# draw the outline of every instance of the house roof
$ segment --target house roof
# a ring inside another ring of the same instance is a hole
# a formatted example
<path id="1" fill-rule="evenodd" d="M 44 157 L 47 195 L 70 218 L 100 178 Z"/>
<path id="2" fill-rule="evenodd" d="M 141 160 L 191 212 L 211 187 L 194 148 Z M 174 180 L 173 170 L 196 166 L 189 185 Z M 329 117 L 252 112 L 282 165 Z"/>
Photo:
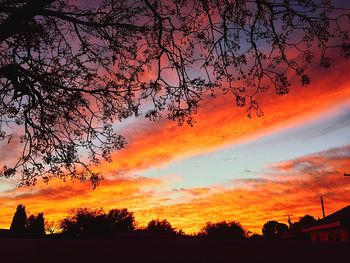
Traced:
<path id="1" fill-rule="evenodd" d="M 327 224 L 332 223 L 338 221 L 342 221 L 347 218 L 350 218 L 350 205 L 349 205 L 335 212 L 324 218 L 319 221 L 319 223 L 323 224 Z"/>
<path id="2" fill-rule="evenodd" d="M 317 230 L 341 227 L 343 222 L 347 219 L 348 220 L 350 220 L 350 205 L 339 210 L 320 220 L 318 220 L 316 224 L 310 227 L 301 230 L 303 231 L 301 232 L 317 231 Z"/>
<path id="3" fill-rule="evenodd" d="M 335 228 L 341 227 L 341 225 L 340 221 L 336 221 L 338 222 L 335 222 L 327 224 L 323 224 L 314 226 L 304 229 L 301 230 L 301 232 L 307 232 L 321 230 Z"/>

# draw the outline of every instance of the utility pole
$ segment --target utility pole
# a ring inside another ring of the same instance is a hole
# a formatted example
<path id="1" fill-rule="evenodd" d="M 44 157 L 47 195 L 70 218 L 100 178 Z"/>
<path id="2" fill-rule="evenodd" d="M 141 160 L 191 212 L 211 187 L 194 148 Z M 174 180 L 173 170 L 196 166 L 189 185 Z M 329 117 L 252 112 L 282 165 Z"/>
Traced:
<path id="1" fill-rule="evenodd" d="M 289 229 L 293 228 L 292 227 L 292 223 L 290 217 L 292 215 L 288 215 L 288 219 Z"/>
<path id="2" fill-rule="evenodd" d="M 325 214 L 324 207 L 323 197 L 321 195 L 321 202 L 322 210 L 323 218 L 325 218 Z"/>
<path id="3" fill-rule="evenodd" d="M 289 229 L 291 229 L 292 225 L 291 218 L 290 217 L 294 215 L 290 214 L 285 214 L 287 215 L 284 215 L 288 217 L 288 221 Z"/>

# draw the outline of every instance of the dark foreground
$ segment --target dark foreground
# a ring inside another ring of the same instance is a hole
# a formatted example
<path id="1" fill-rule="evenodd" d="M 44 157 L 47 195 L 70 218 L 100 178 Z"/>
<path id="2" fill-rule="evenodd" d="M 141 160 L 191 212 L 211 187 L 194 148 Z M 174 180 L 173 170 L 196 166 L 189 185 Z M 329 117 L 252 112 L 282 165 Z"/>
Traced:
<path id="1" fill-rule="evenodd" d="M 319 243 L 292 241 L 222 241 L 187 239 L 88 239 L 84 240 L 54 239 L 41 240 L 31 239 L 6 239 L 2 238 L 0 241 L 0 262 L 18 263 L 23 262 L 29 263 L 46 262 L 50 263 L 55 262 L 59 262 L 63 263 L 68 262 L 83 263 L 92 262 L 96 263 L 115 262 L 121 263 L 126 262 L 220 262 L 314 262 L 350 262 L 350 243 Z"/>

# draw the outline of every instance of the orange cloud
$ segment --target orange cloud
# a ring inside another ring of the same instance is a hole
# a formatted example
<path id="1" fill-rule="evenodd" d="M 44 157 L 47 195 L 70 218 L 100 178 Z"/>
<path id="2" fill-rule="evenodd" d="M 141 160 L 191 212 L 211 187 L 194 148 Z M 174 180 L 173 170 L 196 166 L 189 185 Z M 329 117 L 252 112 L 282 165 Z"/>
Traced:
<path id="1" fill-rule="evenodd" d="M 258 99 L 265 114 L 262 118 L 256 117 L 249 119 L 244 109 L 235 107 L 233 98 L 229 96 L 219 96 L 215 99 L 206 97 L 196 117 L 197 122 L 193 128 L 187 125 L 179 127 L 176 123 L 163 119 L 157 122 L 140 121 L 126 129 L 128 144 L 126 148 L 114 154 L 112 163 L 105 163 L 97 169 L 108 175 L 118 174 L 164 164 L 173 159 L 214 150 L 221 147 L 246 140 L 255 139 L 264 134 L 279 130 L 286 127 L 291 127 L 307 121 L 321 115 L 328 109 L 350 100 L 350 83 L 348 77 L 343 73 L 349 66 L 348 60 L 339 60 L 338 64 L 328 70 L 318 68 L 313 70 L 312 78 L 313 84 L 309 87 L 301 87 L 296 83 L 289 94 L 285 96 L 279 96 L 270 91 L 270 93 L 261 95 Z"/>
<path id="2" fill-rule="evenodd" d="M 254 179 L 242 179 L 233 181 L 235 188 L 229 189 L 222 189 L 206 196 L 195 198 L 189 193 L 189 201 L 169 206 L 161 206 L 154 210 L 139 211 L 137 215 L 146 215 L 148 219 L 157 216 L 166 218 L 173 224 L 189 233 L 198 231 L 208 221 L 235 220 L 240 222 L 249 230 L 255 232 L 261 232 L 262 225 L 269 220 L 276 220 L 287 223 L 287 215 L 292 214 L 291 218 L 295 221 L 300 217 L 309 213 L 317 218 L 322 216 L 320 203 L 320 196 L 324 196 L 326 213 L 329 214 L 345 206 L 350 204 L 350 178 L 343 177 L 343 172 L 350 168 L 350 146 L 334 149 L 321 153 L 278 164 L 272 168 L 273 174 L 267 174 L 264 178 Z"/>
<path id="3" fill-rule="evenodd" d="M 24 187 L 3 192 L 0 197 L 1 208 L 0 212 L 1 218 L 5 220 L 0 222 L 0 227 L 9 227 L 14 212 L 18 204 L 24 204 L 31 213 L 43 212 L 49 220 L 58 220 L 62 219 L 73 209 L 78 207 L 101 208 L 107 209 L 118 208 L 127 208 L 134 210 L 140 207 L 147 208 L 158 204 L 158 200 L 155 201 L 153 197 L 153 191 L 147 188 L 160 186 L 163 182 L 159 180 L 149 178 L 131 177 L 125 178 L 121 177 L 113 180 L 106 180 L 102 182 L 101 186 L 93 191 L 89 183 L 82 183 L 71 181 L 63 182 L 59 180 L 53 180 L 47 185 L 40 183 L 33 187 Z"/>
<path id="4" fill-rule="evenodd" d="M 260 118 L 248 119 L 244 110 L 234 106 L 233 98 L 226 96 L 220 96 L 215 99 L 207 98 L 203 101 L 201 109 L 196 117 L 197 121 L 195 127 L 185 126 L 179 127 L 174 123 L 163 119 L 155 123 L 137 122 L 126 129 L 129 144 L 122 150 L 114 153 L 112 163 L 104 163 L 97 168 L 107 179 L 93 192 L 90 185 L 71 182 L 52 181 L 48 186 L 40 183 L 34 187 L 16 189 L 1 193 L 0 199 L 1 207 L 0 214 L 2 219 L 0 227 L 8 227 L 17 204 L 23 203 L 32 213 L 43 212 L 50 219 L 61 219 L 73 208 L 85 206 L 93 208 L 103 207 L 107 210 L 111 208 L 126 207 L 135 212 L 137 220 L 141 225 L 155 217 L 165 217 L 176 226 L 190 232 L 196 231 L 207 221 L 218 221 L 224 219 L 233 219 L 239 221 L 250 230 L 259 232 L 263 223 L 270 219 L 286 221 L 285 214 L 292 213 L 294 219 L 306 213 L 310 213 L 320 217 L 318 197 L 325 194 L 326 210 L 333 211 L 349 203 L 349 178 L 338 178 L 340 171 L 348 169 L 350 157 L 347 153 L 347 159 L 340 159 L 331 153 L 311 156 L 280 164 L 274 168 L 278 174 L 269 174 L 266 178 L 251 180 L 235 181 L 236 188 L 188 189 L 180 191 L 183 197 L 180 202 L 176 202 L 166 195 L 160 195 L 159 190 L 166 181 L 130 176 L 138 170 L 164 164 L 171 160 L 209 151 L 234 143 L 256 138 L 266 133 L 306 122 L 330 108 L 350 100 L 350 83 L 346 74 L 349 64 L 347 60 L 341 60 L 334 67 L 327 71 L 319 69 L 314 71 L 312 87 L 303 88 L 295 86 L 289 95 L 280 97 L 270 92 L 259 99 L 265 115 Z M 173 201 L 172 205 L 166 205 L 167 201 Z"/>
<path id="5" fill-rule="evenodd" d="M 233 180 L 231 186 L 214 186 L 210 188 L 195 188 L 174 190 L 167 193 L 151 190 L 162 187 L 163 181 L 141 177 L 125 178 L 104 181 L 100 187 L 93 191 L 88 184 L 83 184 L 68 182 L 64 184 L 56 181 L 44 187 L 38 187 L 33 189 L 21 188 L 16 191 L 11 190 L 3 194 L 0 199 L 0 203 L 8 205 L 0 210 L 1 218 L 6 220 L 0 223 L 0 227 L 8 227 L 17 204 L 25 204 L 32 213 L 44 212 L 46 218 L 57 221 L 65 217 L 71 209 L 79 207 L 89 207 L 94 209 L 102 207 L 106 210 L 125 207 L 134 212 L 138 225 L 143 226 L 150 220 L 156 218 L 166 218 L 176 227 L 184 230 L 188 233 L 196 233 L 207 221 L 236 220 L 252 232 L 261 232 L 262 225 L 269 220 L 277 220 L 286 223 L 288 214 L 292 214 L 291 218 L 295 221 L 300 217 L 306 214 L 311 214 L 316 217 L 321 217 L 320 196 L 324 196 L 326 213 L 329 214 L 349 204 L 350 200 L 350 178 L 344 177 L 342 173 L 350 167 L 350 146 L 334 149 L 285 162 L 274 164 L 263 178 Z M 174 192 L 181 195 L 171 199 L 170 195 Z"/>
<path id="6" fill-rule="evenodd" d="M 230 95 L 224 96 L 218 95 L 215 99 L 208 97 L 204 99 L 196 117 L 197 122 L 194 127 L 184 125 L 180 127 L 175 123 L 165 119 L 155 122 L 150 122 L 146 120 L 139 120 L 120 132 L 126 135 L 128 143 L 125 148 L 114 153 L 111 163 L 105 163 L 95 168 L 108 178 L 114 178 L 122 174 L 167 163 L 171 160 L 218 149 L 225 146 L 246 140 L 255 139 L 264 134 L 300 124 L 323 114 L 324 111 L 350 100 L 350 81 L 345 73 L 349 66 L 349 60 L 338 58 L 337 64 L 327 70 L 316 67 L 311 69 L 312 85 L 308 87 L 302 87 L 296 80 L 289 95 L 283 96 L 276 95 L 272 90 L 257 97 L 265 114 L 263 117 L 249 119 L 244 109 L 236 107 L 233 99 Z M 1 154 L 0 163 L 12 157 Z M 9 150 L 10 145 L 1 145 L 1 149 Z M 152 78 L 152 73 L 144 78 Z M 17 156 L 12 152 L 11 156 Z"/>

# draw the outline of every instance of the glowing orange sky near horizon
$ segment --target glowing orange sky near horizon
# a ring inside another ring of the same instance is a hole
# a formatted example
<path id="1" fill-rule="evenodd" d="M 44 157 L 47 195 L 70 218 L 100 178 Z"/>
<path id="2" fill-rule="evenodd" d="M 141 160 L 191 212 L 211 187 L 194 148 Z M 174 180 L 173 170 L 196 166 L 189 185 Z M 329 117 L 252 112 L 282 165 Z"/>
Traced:
<path id="1" fill-rule="evenodd" d="M 67 216 L 69 210 L 79 207 L 88 207 L 95 209 L 102 207 L 107 211 L 113 208 L 122 208 L 127 207 L 134 212 L 138 226 L 143 226 L 153 218 L 167 218 L 177 229 L 183 229 L 188 233 L 196 233 L 209 221 L 234 220 L 240 222 L 247 230 L 260 233 L 262 225 L 269 220 L 277 220 L 286 223 L 287 215 L 293 212 L 292 218 L 293 222 L 305 214 L 313 214 L 316 218 L 321 216 L 319 198 L 322 194 L 326 200 L 325 207 L 327 215 L 349 204 L 350 200 L 349 192 L 350 184 L 348 178 L 339 177 L 339 171 L 346 170 L 350 163 L 350 145 L 345 147 L 333 149 L 328 151 L 277 164 L 272 169 L 272 174 L 267 174 L 262 178 L 233 180 L 233 185 L 226 187 L 200 188 L 173 190 L 180 191 L 184 201 L 167 204 L 166 195 L 172 192 L 158 194 L 148 187 L 161 187 L 164 181 L 141 177 L 125 178 L 104 181 L 100 187 L 93 191 L 89 185 L 69 182 L 62 184 L 56 180 L 48 186 L 39 186 L 31 192 L 24 188 L 17 190 L 10 191 L 0 198 L 0 202 L 10 204 L 6 209 L 1 209 L 1 217 L 8 220 L 1 222 L 3 227 L 8 227 L 16 205 L 20 203 L 26 204 L 28 210 L 34 214 L 43 210 L 48 220 L 59 220 Z"/>
<path id="2" fill-rule="evenodd" d="M 96 190 L 92 191 L 90 185 L 54 180 L 47 185 L 40 183 L 34 187 L 7 190 L 0 195 L 0 204 L 7 204 L 0 209 L 0 227 L 8 227 L 17 204 L 24 204 L 31 213 L 43 212 L 48 220 L 58 220 L 64 218 L 71 209 L 79 207 L 102 208 L 106 210 L 113 208 L 127 208 L 135 213 L 136 220 L 140 226 L 155 217 L 166 218 L 175 226 L 191 233 L 198 231 L 206 221 L 236 220 L 251 231 L 260 232 L 263 223 L 270 219 L 274 219 L 286 222 L 286 217 L 282 216 L 292 212 L 295 219 L 306 213 L 320 216 L 317 198 L 320 194 L 331 192 L 336 194 L 329 195 L 333 210 L 338 209 L 350 203 L 350 196 L 346 194 L 350 189 L 350 181 L 343 178 L 337 179 L 335 171 L 340 171 L 349 167 L 350 151 L 348 147 L 284 162 L 275 165 L 273 174 L 267 174 L 261 179 L 236 182 L 226 187 L 214 186 L 210 188 L 192 188 L 182 190 L 178 199 L 169 198 L 174 192 L 161 191 L 162 187 L 175 179 L 170 176 L 162 178 L 149 178 L 132 175 L 136 171 L 166 164 L 173 160 L 212 151 L 229 145 L 259 138 L 264 134 L 268 134 L 304 123 L 341 103 L 350 101 L 350 81 L 345 73 L 348 68 L 349 60 L 342 60 L 328 71 L 320 69 L 314 73 L 311 87 L 302 88 L 295 84 L 289 95 L 281 97 L 271 94 L 263 96 L 259 100 L 265 113 L 264 117 L 249 119 L 243 109 L 235 108 L 231 96 L 219 97 L 212 101 L 207 100 L 203 102 L 196 119 L 195 127 L 184 126 L 178 127 L 175 123 L 165 120 L 150 124 L 143 121 L 136 122 L 125 129 L 128 143 L 125 149 L 115 153 L 111 163 L 104 163 L 97 168 L 107 179 Z M 307 169 L 300 169 L 296 164 L 306 162 L 325 174 L 317 177 Z M 345 152 L 345 158 L 337 158 L 337 151 Z M 285 173 L 293 176 L 280 177 Z"/>

